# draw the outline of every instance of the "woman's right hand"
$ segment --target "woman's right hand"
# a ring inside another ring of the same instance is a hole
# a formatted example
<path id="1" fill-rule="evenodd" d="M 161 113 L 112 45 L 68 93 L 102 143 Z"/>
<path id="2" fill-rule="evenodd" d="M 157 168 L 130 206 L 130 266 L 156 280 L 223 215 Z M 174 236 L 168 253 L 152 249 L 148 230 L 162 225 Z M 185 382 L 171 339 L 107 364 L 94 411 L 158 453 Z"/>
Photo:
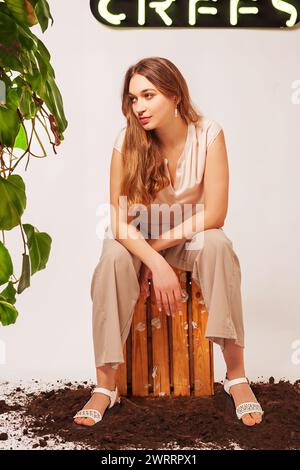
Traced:
<path id="1" fill-rule="evenodd" d="M 140 292 L 140 294 L 144 297 L 145 301 L 150 294 L 150 291 L 148 281 L 152 277 L 152 273 L 148 266 L 146 266 L 143 262 L 142 264 L 139 276 Z"/>
<path id="2" fill-rule="evenodd" d="M 176 311 L 182 311 L 182 305 L 183 293 L 178 278 L 175 273 L 173 269 L 162 256 L 157 262 L 154 268 L 152 268 L 152 284 L 155 292 L 157 304 L 159 311 L 161 311 L 163 306 L 167 315 L 175 316 Z"/>

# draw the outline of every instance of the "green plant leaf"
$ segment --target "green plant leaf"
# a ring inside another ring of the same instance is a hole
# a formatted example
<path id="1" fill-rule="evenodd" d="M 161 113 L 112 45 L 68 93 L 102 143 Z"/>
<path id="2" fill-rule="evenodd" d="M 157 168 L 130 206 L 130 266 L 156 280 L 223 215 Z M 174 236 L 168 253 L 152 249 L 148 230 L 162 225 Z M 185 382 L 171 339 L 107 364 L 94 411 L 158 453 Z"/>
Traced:
<path id="1" fill-rule="evenodd" d="M 28 146 L 28 142 L 26 134 L 23 125 L 21 125 L 20 128 L 19 132 L 17 136 L 14 144 L 14 148 L 19 148 L 25 150 L 27 150 Z"/>
<path id="2" fill-rule="evenodd" d="M 1 143 L 7 146 L 12 147 L 19 132 L 20 126 L 20 120 L 18 115 L 16 111 L 7 109 L 0 107 L 0 143 Z"/>
<path id="3" fill-rule="evenodd" d="M 32 26 L 38 23 L 38 20 L 34 9 L 29 0 L 4 0 L 8 8 L 11 12 L 14 17 L 19 23 L 29 25 L 27 26 Z"/>
<path id="4" fill-rule="evenodd" d="M 22 73 L 23 73 L 23 66 L 17 55 L 12 52 L 5 52 L 5 50 L 0 44 L 0 67 L 1 67 Z"/>
<path id="5" fill-rule="evenodd" d="M 37 48 L 38 38 L 33 34 L 29 28 L 28 28 L 23 24 L 17 24 L 17 28 L 18 36 L 21 46 L 28 51 L 35 51 Z"/>
<path id="6" fill-rule="evenodd" d="M 23 227 L 26 234 L 29 248 L 29 252 L 31 264 L 31 275 L 40 270 L 44 269 L 48 260 L 51 248 L 52 239 L 47 233 L 43 232 L 39 232 L 37 228 L 29 224 L 23 224 Z"/>
<path id="7" fill-rule="evenodd" d="M 31 54 L 26 50 L 22 50 L 21 59 L 24 69 L 24 74 L 28 73 L 32 75 L 33 76 L 35 63 L 32 63 L 32 61 Z"/>
<path id="8" fill-rule="evenodd" d="M 42 98 L 46 103 L 49 109 L 56 118 L 58 128 L 61 134 L 60 137 L 62 137 L 62 134 L 66 128 L 68 124 L 64 113 L 62 97 L 53 77 L 49 77 L 46 83 L 46 92 Z"/>
<path id="9" fill-rule="evenodd" d="M 10 303 L 11 304 L 15 304 L 16 302 L 16 290 L 14 287 L 12 282 L 10 281 L 5 289 L 1 292 L 0 293 L 0 300 L 3 300 Z"/>
<path id="10" fill-rule="evenodd" d="M 21 96 L 20 97 L 19 105 L 20 111 L 23 117 L 27 120 L 34 118 L 34 117 L 36 113 L 36 108 L 35 103 L 32 97 L 32 95 L 26 87 L 23 87 Z"/>
<path id="11" fill-rule="evenodd" d="M 10 53 L 13 50 L 17 51 L 20 47 L 17 26 L 14 20 L 7 14 L 3 10 L 3 5 L 0 4 L 0 39 L 1 49 L 8 52 L 7 48 L 11 49 Z"/>
<path id="12" fill-rule="evenodd" d="M 42 56 L 38 51 L 35 52 L 35 57 L 37 61 L 39 70 L 39 72 L 42 76 L 45 81 L 48 77 L 48 76 L 49 70 L 51 74 L 51 68 L 49 68 L 49 63 L 47 64 Z"/>
<path id="13" fill-rule="evenodd" d="M 2 285 L 8 282 L 10 277 L 13 273 L 13 264 L 8 250 L 2 242 L 0 240 L 0 285 Z"/>
<path id="14" fill-rule="evenodd" d="M 4 327 L 15 323 L 16 319 L 18 316 L 18 312 L 15 307 L 8 302 L 0 300 L 0 321 Z"/>
<path id="15" fill-rule="evenodd" d="M 26 202 L 27 202 L 25 190 L 25 185 L 23 179 L 18 175 L 11 175 L 6 179 L 0 176 L 0 230 L 10 230 L 19 224 L 21 220 L 21 217 L 26 207 Z"/>
<path id="16" fill-rule="evenodd" d="M 16 88 L 8 88 L 7 91 L 6 96 L 6 100 L 5 107 L 16 113 L 18 108 L 19 108 L 19 98 L 18 89 Z"/>
<path id="17" fill-rule="evenodd" d="M 20 44 L 17 26 L 8 9 L 6 4 L 0 1 L 0 66 L 9 68 L 10 69 L 22 72 L 23 67 L 19 59 L 20 52 L 21 48 L 21 44 Z"/>
<path id="18" fill-rule="evenodd" d="M 49 20 L 50 18 L 52 26 L 54 21 L 50 12 L 49 3 L 45 0 L 38 0 L 35 7 L 35 12 L 43 32 L 48 28 Z"/>
<path id="19" fill-rule="evenodd" d="M 55 73 L 53 67 L 52 67 L 50 62 L 51 58 L 51 56 L 48 50 L 41 40 L 38 39 L 38 51 L 44 62 L 47 66 L 48 69 L 48 73 L 54 78 L 55 78 Z"/>
<path id="20" fill-rule="evenodd" d="M 27 82 L 31 85 L 33 91 L 39 96 L 43 99 L 43 97 L 46 92 L 46 82 L 43 78 L 41 74 L 35 72 L 34 75 L 28 75 L 30 74 L 25 75 L 25 78 Z"/>
<path id="21" fill-rule="evenodd" d="M 22 259 L 22 270 L 19 282 L 18 284 L 17 293 L 20 294 L 27 288 L 30 286 L 30 259 L 28 254 L 24 253 L 23 252 Z"/>

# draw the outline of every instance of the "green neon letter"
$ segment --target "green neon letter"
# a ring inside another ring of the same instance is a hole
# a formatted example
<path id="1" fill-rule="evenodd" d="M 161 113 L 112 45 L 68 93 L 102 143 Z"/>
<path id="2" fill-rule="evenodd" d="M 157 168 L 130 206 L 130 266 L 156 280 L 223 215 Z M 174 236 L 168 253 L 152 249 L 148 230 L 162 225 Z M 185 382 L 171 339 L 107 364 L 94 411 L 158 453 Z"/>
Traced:
<path id="1" fill-rule="evenodd" d="M 116 15 L 115 14 L 111 14 L 108 10 L 108 4 L 109 4 L 111 0 L 99 0 L 98 9 L 99 15 L 105 19 L 105 20 L 114 25 L 120 25 L 121 21 L 123 21 L 126 17 L 125 13 L 121 13 Z"/>
<path id="2" fill-rule="evenodd" d="M 297 10 L 294 6 L 287 2 L 279 0 L 272 0 L 272 3 L 275 8 L 280 11 L 290 14 L 290 18 L 286 21 L 286 26 L 290 27 L 294 26 L 297 20 Z"/>
<path id="3" fill-rule="evenodd" d="M 143 25 L 145 24 L 145 0 L 138 0 L 138 24 L 142 26 Z"/>
<path id="4" fill-rule="evenodd" d="M 240 0 L 230 0 L 230 24 L 234 26 L 237 24 L 238 20 L 238 14 L 257 14 L 259 10 L 258 9 L 257 7 L 239 7 L 239 4 Z M 250 0 L 253 1 L 258 1 L 256 0 Z"/>
<path id="5" fill-rule="evenodd" d="M 165 24 L 165 25 L 169 26 L 172 24 L 172 20 L 165 12 L 175 0 L 166 0 L 162 1 L 153 1 L 149 3 L 149 7 L 155 9 L 155 11 L 162 19 Z"/>
<path id="6" fill-rule="evenodd" d="M 189 24 L 191 25 L 195 25 L 196 23 L 196 13 L 203 14 L 209 14 L 216 15 L 218 11 L 217 8 L 213 7 L 199 7 L 198 10 L 196 6 L 199 0 L 189 0 Z M 216 2 L 219 0 L 213 0 L 212 1 Z M 205 1 L 210 1 L 208 0 L 202 0 Z"/>

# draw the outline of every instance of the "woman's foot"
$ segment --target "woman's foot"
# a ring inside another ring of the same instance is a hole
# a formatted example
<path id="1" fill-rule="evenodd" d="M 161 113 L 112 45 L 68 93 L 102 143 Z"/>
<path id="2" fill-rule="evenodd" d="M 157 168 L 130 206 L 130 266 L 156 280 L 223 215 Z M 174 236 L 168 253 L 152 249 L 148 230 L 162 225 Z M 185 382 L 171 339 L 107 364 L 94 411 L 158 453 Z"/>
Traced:
<path id="1" fill-rule="evenodd" d="M 91 397 L 82 409 L 95 409 L 100 412 L 103 417 L 104 413 L 109 405 L 110 401 L 110 397 L 102 393 L 93 393 Z M 80 425 L 93 426 L 96 422 L 91 418 L 78 417 L 78 418 L 73 419 L 75 423 Z M 104 387 L 112 391 L 116 389 L 114 388 L 108 387 Z"/>
<path id="2" fill-rule="evenodd" d="M 230 393 L 232 396 L 236 407 L 242 403 L 247 402 L 257 402 L 256 398 L 249 384 L 247 383 L 243 383 L 239 384 L 235 384 L 230 387 Z M 241 419 L 245 425 L 249 426 L 253 426 L 255 424 L 259 424 L 262 420 L 262 414 L 257 412 L 248 413 L 243 415 Z M 230 377 L 229 380 L 236 378 L 237 377 Z M 228 378 L 228 376 L 225 377 Z"/>

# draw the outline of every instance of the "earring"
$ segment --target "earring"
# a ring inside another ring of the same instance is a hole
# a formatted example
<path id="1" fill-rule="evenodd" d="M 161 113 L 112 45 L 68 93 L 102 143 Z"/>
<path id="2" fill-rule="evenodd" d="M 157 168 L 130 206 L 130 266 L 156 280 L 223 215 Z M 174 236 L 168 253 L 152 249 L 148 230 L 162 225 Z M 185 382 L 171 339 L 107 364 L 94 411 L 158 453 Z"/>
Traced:
<path id="1" fill-rule="evenodd" d="M 177 106 L 176 104 L 175 112 L 175 116 L 177 119 L 178 115 L 178 111 Z"/>

